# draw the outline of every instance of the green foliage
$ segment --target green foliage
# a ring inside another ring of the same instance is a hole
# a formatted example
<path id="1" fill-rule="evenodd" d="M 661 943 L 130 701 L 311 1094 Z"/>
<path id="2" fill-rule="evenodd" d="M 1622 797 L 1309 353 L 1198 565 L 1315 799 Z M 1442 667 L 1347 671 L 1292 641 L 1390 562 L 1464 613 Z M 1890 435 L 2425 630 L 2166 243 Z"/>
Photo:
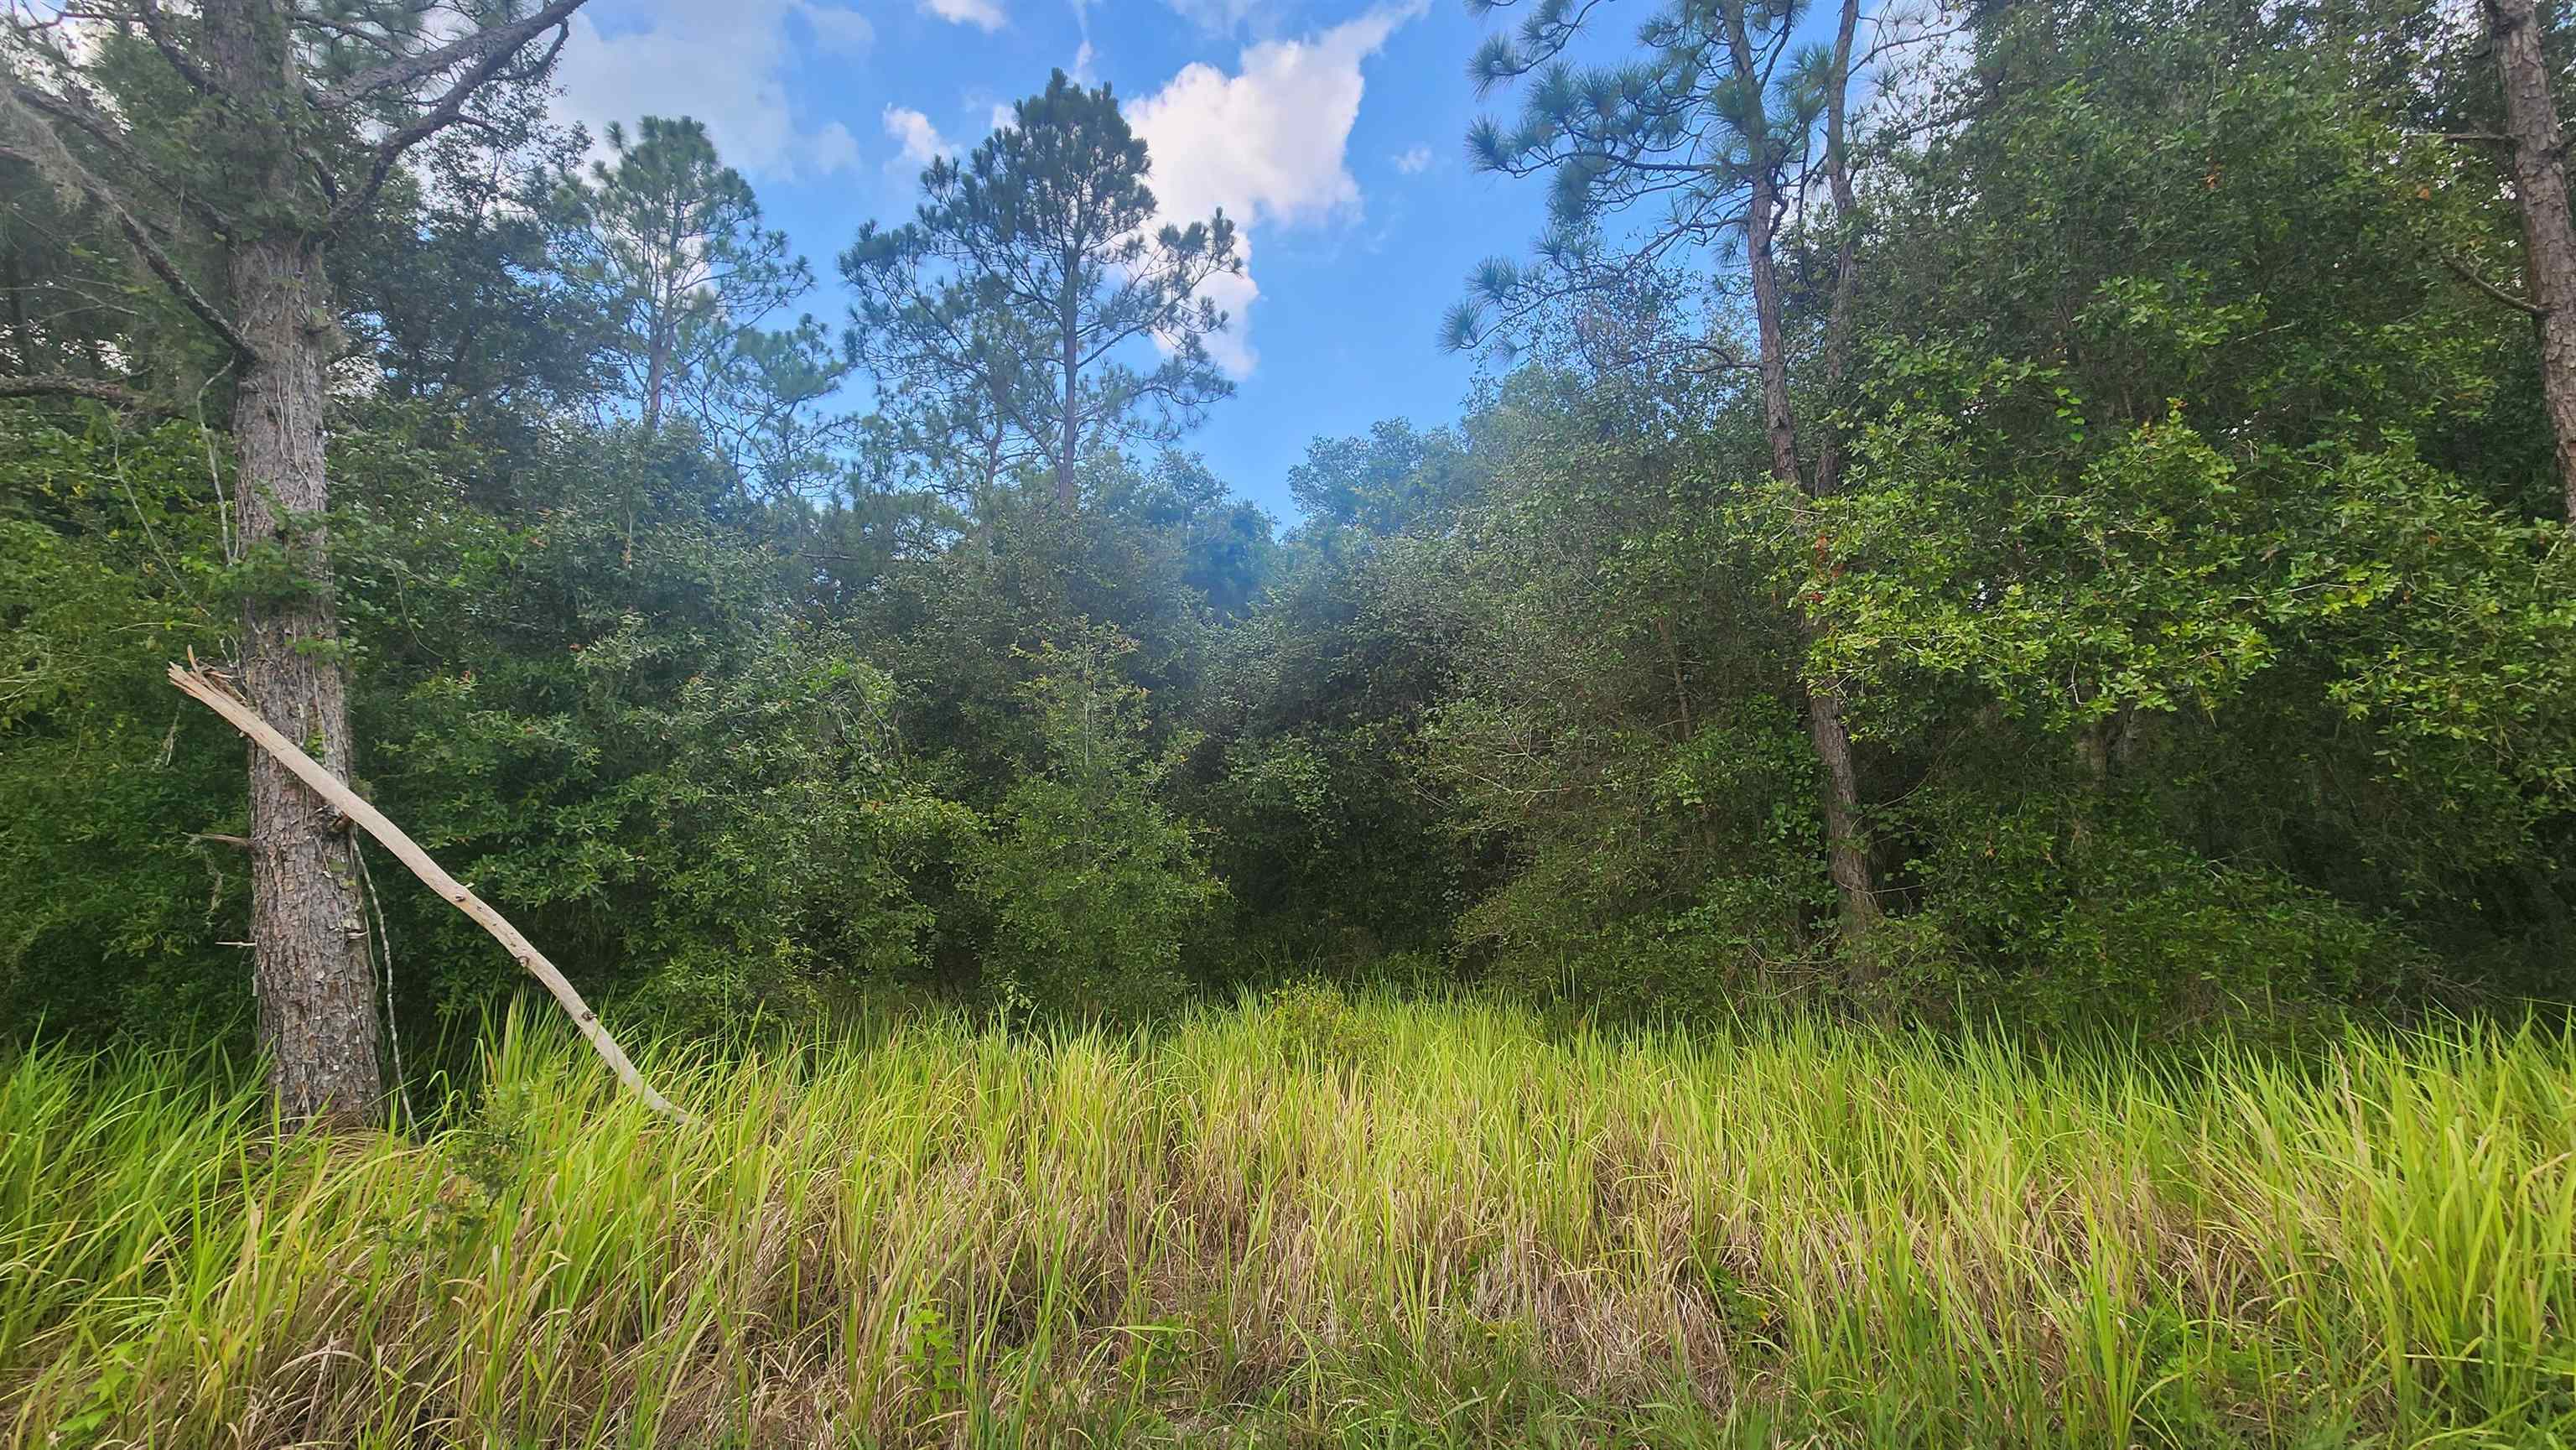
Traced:
<path id="1" fill-rule="evenodd" d="M 1082 1017 L 1132 1018 L 1175 1005 L 1184 985 L 1180 972 L 1183 940 L 1224 896 L 1223 886 L 1209 874 L 1192 828 L 1159 802 L 1156 791 L 1194 742 L 1184 735 L 1159 754 L 1148 751 L 1145 692 L 1120 680 L 1115 667 L 1134 642 L 1096 627 L 1040 647 L 1022 691 L 1041 749 L 994 811 L 992 836 L 972 853 L 966 888 L 991 911 L 996 925 L 986 959 L 987 990 L 1000 1002 Z"/>
<path id="2" fill-rule="evenodd" d="M 749 183 L 721 162 L 700 121 L 645 116 L 632 134 L 613 122 L 606 133 L 610 157 L 594 163 L 588 183 L 571 182 L 561 203 L 574 218 L 565 235 L 566 275 L 573 290 L 602 320 L 600 350 L 651 434 L 668 415 L 688 417 L 748 477 L 757 474 L 772 487 L 793 487 L 805 473 L 803 427 L 780 429 L 839 382 L 819 324 L 809 317 L 780 331 L 764 332 L 760 325 L 813 288 L 805 259 L 791 254 L 785 233 L 766 229 Z"/>
<path id="3" fill-rule="evenodd" d="M 2127 799 L 2086 804 L 2045 790 L 1983 798 L 1955 790 L 1927 792 L 1907 805 L 1908 836 L 1926 844 L 1907 865 L 1925 906 L 1892 927 L 1888 989 L 1913 995 L 1938 1015 L 2011 1022 L 2071 1024 L 2113 1017 L 2164 1031 L 2193 1031 L 2224 1022 L 2250 1022 L 2282 1032 L 2350 1008 L 2386 1012 L 2421 994 L 2432 971 L 2427 952 L 2392 921 L 2375 918 L 2259 862 L 2211 861 L 2172 837 L 2147 802 Z"/>
<path id="4" fill-rule="evenodd" d="M 1810 613 L 1826 626 L 1810 666 L 1824 677 L 1849 680 L 1912 670 L 1970 678 L 2010 714 L 2030 713 L 2051 729 L 2068 730 L 2131 710 L 2209 713 L 2277 658 L 2273 627 L 2294 612 L 2333 605 L 2291 579 L 2279 491 L 2266 491 L 2178 417 L 2144 425 L 2086 459 L 2075 479 L 1978 469 L 1961 455 L 1952 414 L 1918 414 L 1899 405 L 1873 424 L 1856 447 L 1850 493 L 1812 506 L 1815 550 L 1800 572 Z M 1866 686 L 1856 692 L 1865 710 L 1878 696 Z M 2295 488 L 2310 487 L 2309 469 L 2296 469 Z"/>
<path id="5" fill-rule="evenodd" d="M 613 1010 L 707 1030 L 925 993 L 1030 1018 L 1163 1016 L 1193 993 L 1309 983 L 1504 987 L 1563 1019 L 1710 1018 L 1776 1003 L 2057 1031 L 2104 1019 L 2135 1033 L 2313 1029 L 2344 1017 L 2566 996 L 2576 919 L 2576 552 L 2555 513 L 2528 321 L 2460 276 L 2509 277 L 2519 243 L 2490 158 L 2440 137 L 2492 129 L 2452 32 L 2412 5 L 2060 4 L 1975 7 L 1935 62 L 1916 67 L 1891 30 L 1869 65 L 1905 100 L 1854 124 L 1850 196 L 1817 168 L 1839 61 L 1792 45 L 1802 11 L 1730 3 L 1653 18 L 1624 57 L 1579 36 L 1590 11 L 1543 3 L 1475 63 L 1522 111 L 1474 135 L 1486 165 L 1555 182 L 1538 256 L 1482 268 L 1462 334 L 1504 343 L 1457 424 L 1316 440 L 1285 482 L 1300 514 L 1287 534 L 1175 442 L 1225 392 L 1205 282 L 1241 265 L 1227 219 L 1152 232 L 1151 160 L 1109 92 L 1057 76 L 970 156 L 930 167 L 910 225 L 862 229 L 841 263 L 857 302 L 843 357 L 790 308 L 811 281 L 695 121 L 649 117 L 582 177 L 529 72 L 437 138 L 330 254 L 351 358 L 330 403 L 332 486 L 330 578 L 263 544 L 226 554 L 221 441 L 187 427 L 13 402 L 0 428 L 0 1027 L 95 1036 L 214 1033 L 244 1005 L 241 745 L 162 686 L 163 661 L 228 658 L 244 599 L 331 599 L 357 722 L 353 780 Z M 158 407 L 218 406 L 227 374 L 160 286 L 137 287 L 97 209 L 0 158 L 0 356 Z M 522 987 L 469 921 L 378 872 L 407 1040 Z M 99 76 L 174 176 L 224 180 L 259 152 L 132 33 L 101 42 Z M 1821 808 L 1834 731 L 1844 729 L 1882 931 L 1867 951 L 1843 947 Z M 1727 291 L 1759 196 L 1795 430 L 1775 430 Z M 1320 985 L 1282 1000 L 1297 1040 L 1343 1037 Z M 851 365 L 876 387 L 864 424 L 831 413 Z M 354 156 L 356 118 L 297 143 Z"/>
<path id="6" fill-rule="evenodd" d="M 199 835 L 231 832 L 243 799 L 238 736 L 172 694 L 161 675 L 166 663 L 193 651 L 211 662 L 228 658 L 239 611 L 229 591 L 218 528 L 216 456 L 196 427 L 171 423 L 142 436 L 125 433 L 101 416 L 48 417 L 14 409 L 0 418 L 0 637 L 0 867 L 0 1019 L 14 1035 L 41 1024 L 51 1033 L 96 1034 L 126 1022 L 155 1022 L 174 1036 L 216 1033 L 242 1017 L 246 964 L 226 942 L 242 937 L 248 874 L 239 851 Z"/>
<path id="7" fill-rule="evenodd" d="M 1381 1056 L 1388 1037 L 1383 1024 L 1356 1008 L 1346 996 L 1323 983 L 1309 978 L 1272 991 L 1263 1001 L 1261 1021 L 1273 1031 L 1283 1053 L 1293 1061 L 1356 1069 L 1369 1065 Z"/>
<path id="8" fill-rule="evenodd" d="M 1446 792 L 1427 773 L 1426 717 L 1448 690 L 1461 620 L 1448 593 L 1454 581 L 1438 548 L 1424 539 L 1382 539 L 1312 521 L 1298 533 L 1282 573 L 1247 620 L 1220 638 L 1200 713 L 1212 737 L 1188 786 L 1193 810 L 1216 827 L 1215 858 L 1241 909 L 1245 937 L 1351 974 L 1383 951 L 1441 946 L 1467 871 L 1447 826 Z"/>
<path id="9" fill-rule="evenodd" d="M 810 1010 L 818 987 L 914 971 L 932 926 L 911 885 L 974 820 L 924 790 L 895 731 L 893 682 L 854 657 L 840 637 L 790 617 L 775 560 L 722 518 L 722 482 L 689 457 L 623 436 L 550 456 L 518 480 L 533 527 L 458 512 L 455 527 L 424 535 L 391 524 L 410 508 L 433 507 L 447 485 L 433 470 L 416 480 L 425 495 L 382 497 L 346 535 L 372 582 L 360 613 L 384 612 L 376 637 L 400 644 L 361 675 L 373 781 L 422 843 L 522 924 L 539 923 L 566 969 L 600 974 L 691 1019 L 724 1021 L 760 1006 Z M 451 961 L 441 997 L 453 1009 L 515 981 L 516 965 L 474 945 L 471 925 L 428 904 L 407 923 Z M 623 509 L 639 496 L 644 511 L 631 529 Z"/>

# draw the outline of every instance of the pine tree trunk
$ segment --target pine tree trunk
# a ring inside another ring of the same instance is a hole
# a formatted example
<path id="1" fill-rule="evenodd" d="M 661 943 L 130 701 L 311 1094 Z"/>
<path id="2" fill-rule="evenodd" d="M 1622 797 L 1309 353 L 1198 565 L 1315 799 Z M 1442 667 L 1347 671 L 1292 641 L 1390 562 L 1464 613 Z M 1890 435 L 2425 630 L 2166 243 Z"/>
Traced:
<path id="1" fill-rule="evenodd" d="M 669 360 L 671 347 L 657 318 L 648 341 L 646 378 L 641 421 L 644 436 L 648 441 L 657 437 L 663 411 L 663 399 L 669 383 Z"/>
<path id="2" fill-rule="evenodd" d="M 2502 87 L 2513 178 L 2524 229 L 2527 292 L 2537 309 L 2544 398 L 2555 436 L 2566 518 L 2576 528 L 2576 220 L 2572 220 L 2562 140 L 2543 49 L 2537 0 L 2486 0 L 2486 15 Z"/>
<path id="3" fill-rule="evenodd" d="M 1060 304 L 1060 330 L 1062 385 L 1062 416 L 1055 485 L 1057 507 L 1069 517 L 1076 510 L 1078 503 L 1074 472 L 1079 441 L 1078 390 L 1079 348 L 1079 312 L 1073 279 L 1078 275 L 1079 256 L 1068 248 Z"/>
<path id="4" fill-rule="evenodd" d="M 351 768 L 345 673 L 339 661 L 328 538 L 320 517 L 329 500 L 325 460 L 325 367 L 332 331 L 332 299 L 317 249 L 292 236 L 244 239 L 232 250 L 230 270 L 237 326 L 258 354 L 242 363 L 232 423 L 238 453 L 237 510 L 245 550 L 280 549 L 294 584 L 246 597 L 240 687 L 261 715 L 345 780 Z M 254 972 L 259 1038 L 268 1059 L 276 1108 L 287 1118 L 364 1119 L 376 1111 L 384 1091 L 377 1057 L 380 1026 L 347 825 L 266 751 L 248 749 Z"/>
<path id="5" fill-rule="evenodd" d="M 1838 897 L 1841 939 L 1857 961 L 1866 962 L 1864 948 L 1880 917 L 1859 816 L 1859 794 L 1850 738 L 1837 691 L 1811 682 L 1805 685 L 1810 739 L 1824 774 L 1821 799 L 1827 841 L 1828 869 Z M 1749 205 L 1747 259 L 1755 306 L 1764 420 L 1775 479 L 1804 491 L 1788 387 L 1780 282 L 1772 252 L 1776 191 L 1766 168 L 1758 166 Z M 1813 643 L 1813 627 L 1801 616 L 1801 639 Z"/>

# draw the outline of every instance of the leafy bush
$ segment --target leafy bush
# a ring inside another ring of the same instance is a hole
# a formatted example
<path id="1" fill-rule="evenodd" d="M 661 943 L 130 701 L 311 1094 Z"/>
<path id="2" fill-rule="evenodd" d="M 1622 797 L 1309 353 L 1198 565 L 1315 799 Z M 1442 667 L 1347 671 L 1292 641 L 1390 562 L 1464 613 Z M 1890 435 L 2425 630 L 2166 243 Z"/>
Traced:
<path id="1" fill-rule="evenodd" d="M 1023 689 L 1044 749 L 994 812 L 992 833 L 971 853 L 966 888 L 993 913 L 994 929 L 985 964 L 987 987 L 1001 1002 L 1075 1016 L 1136 1017 L 1176 1005 L 1185 986 L 1180 970 L 1184 938 L 1223 896 L 1188 823 L 1167 811 L 1154 794 L 1192 743 L 1184 737 L 1159 755 L 1148 751 L 1144 692 L 1118 678 L 1114 664 L 1133 644 L 1112 630 L 1087 628 L 1068 645 L 1045 644 L 1034 656 L 1038 673 Z"/>
<path id="2" fill-rule="evenodd" d="M 108 424 L 0 408 L 0 771 L 0 1031 L 103 1034 L 130 1027 L 199 1040 L 246 1021 L 248 964 L 234 943 L 246 936 L 247 872 L 239 850 L 207 837 L 234 834 L 244 795 L 241 741 L 226 725 L 171 692 L 162 669 L 190 650 L 212 662 L 228 658 L 240 614 L 228 585 L 214 497 L 222 469 L 198 428 L 174 423 L 137 436 Z"/>
<path id="3" fill-rule="evenodd" d="M 2111 1022 L 2171 1031 L 2252 1021 L 2287 1025 L 2356 1008 L 2387 1010 L 2426 977 L 2426 950 L 2395 927 L 2261 865 L 2207 860 L 2166 835 L 2131 802 L 2105 802 L 2073 822 L 2065 799 L 2043 792 L 2005 802 L 1937 791 L 1922 801 L 1913 837 L 1926 845 L 1909 867 L 1922 908 L 1891 927 L 1884 988 L 1916 1011 L 2042 1026 Z"/>

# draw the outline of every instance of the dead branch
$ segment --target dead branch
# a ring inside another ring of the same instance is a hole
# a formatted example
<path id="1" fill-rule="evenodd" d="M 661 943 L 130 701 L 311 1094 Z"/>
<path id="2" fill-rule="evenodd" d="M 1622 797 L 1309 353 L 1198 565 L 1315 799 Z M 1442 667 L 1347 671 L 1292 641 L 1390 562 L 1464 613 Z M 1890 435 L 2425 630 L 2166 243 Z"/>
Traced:
<path id="1" fill-rule="evenodd" d="M 578 1029 L 624 1084 L 658 1112 L 685 1122 L 688 1117 L 649 1085 L 562 973 L 507 920 L 439 866 L 408 835 L 276 729 L 212 673 L 194 665 L 187 666 L 171 664 L 168 676 L 178 689 L 209 707 L 282 763 L 320 797 L 376 839 L 420 879 L 492 935 L 571 1014 Z"/>
<path id="2" fill-rule="evenodd" d="M 67 375 L 0 375 L 0 398 L 60 396 L 88 399 L 129 411 L 141 410 L 145 404 L 143 397 L 132 389 L 108 381 Z"/>

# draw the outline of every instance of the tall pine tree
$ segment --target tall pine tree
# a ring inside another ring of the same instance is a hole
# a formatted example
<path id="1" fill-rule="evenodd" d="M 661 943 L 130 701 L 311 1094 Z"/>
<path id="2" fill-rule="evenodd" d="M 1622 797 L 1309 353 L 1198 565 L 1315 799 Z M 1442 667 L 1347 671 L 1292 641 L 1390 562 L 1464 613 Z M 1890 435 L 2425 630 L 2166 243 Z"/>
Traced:
<path id="1" fill-rule="evenodd" d="M 230 382 L 235 471 L 232 554 L 246 566 L 238 684 L 260 713 L 344 778 L 352 762 L 345 653 L 334 606 L 327 510 L 328 368 L 340 348 L 331 265 L 333 243 L 360 225 L 411 149 L 459 124 L 485 124 L 476 106 L 493 88 L 534 83 L 548 72 L 581 0 L 553 0 L 535 9 L 494 2 L 443 12 L 434 28 L 422 6 L 394 0 L 207 0 L 185 11 L 150 0 L 100 0 L 85 7 L 79 46 L 56 18 L 17 10 L 7 20 L 8 80 L 0 86 L 0 147 L 101 215 L 151 278 L 197 325 Z M 290 1118 L 370 1116 L 382 1097 L 378 1020 L 351 839 L 343 823 L 280 763 L 251 747 L 249 848 L 258 1026 L 278 1110 Z M 0 394 L 45 392 L 48 378 L 0 379 Z M 119 390 L 91 377 L 63 390 L 97 398 Z"/>
<path id="2" fill-rule="evenodd" d="M 850 336 L 853 352 L 927 418 L 923 434 L 977 440 L 996 463 L 1017 443 L 1047 462 L 1058 507 L 1070 513 L 1078 501 L 1076 470 L 1087 449 L 1107 444 L 1168 440 L 1232 389 L 1204 347 L 1228 319 L 1198 288 L 1212 276 L 1241 272 L 1232 223 L 1220 211 L 1205 222 L 1158 226 L 1146 145 L 1131 131 L 1107 85 L 1086 91 L 1058 70 L 1042 94 L 1017 103 L 1013 119 L 959 163 L 941 157 L 921 175 L 925 197 L 913 222 L 891 231 L 865 225 L 840 264 L 856 295 Z M 1158 365 L 1142 370 L 1127 359 L 1132 346 L 1149 338 L 1165 353 Z"/>
<path id="3" fill-rule="evenodd" d="M 1757 334 L 1750 358 L 1723 334 L 1706 339 L 1707 366 L 1748 370 L 1757 375 L 1770 473 L 1778 483 L 1807 497 L 1830 495 L 1837 486 L 1841 455 L 1826 428 L 1803 440 L 1792 398 L 1786 298 L 1777 240 L 1804 176 L 1822 178 L 1839 229 L 1815 382 L 1830 390 L 1842 382 L 1856 268 L 1848 227 L 1854 208 L 1846 114 L 1859 3 L 1842 0 L 1832 42 L 1793 50 L 1792 38 L 1807 10 L 1798 0 L 1718 0 L 1661 11 L 1640 29 L 1644 56 L 1616 66 L 1578 66 L 1564 58 L 1598 7 L 1565 0 L 1538 0 L 1515 35 L 1492 37 L 1470 67 L 1483 89 L 1526 82 L 1525 104 L 1517 126 L 1480 121 L 1469 134 L 1470 154 L 1486 171 L 1550 179 L 1550 226 L 1535 266 L 1489 260 L 1471 282 L 1471 297 L 1448 315 L 1445 340 L 1455 348 L 1503 339 L 1552 309 L 1596 295 L 1614 297 L 1652 270 L 1739 244 Z M 1861 815 L 1860 791 L 1841 699 L 1831 682 L 1809 681 L 1806 714 L 1820 773 L 1828 862 L 1839 900 L 1842 938 L 1860 965 L 1879 913 Z M 1604 241 L 1602 223 L 1615 215 L 1632 224 L 1615 246 Z M 1485 0 L 1489 11 L 1507 8 L 1512 0 Z"/>

